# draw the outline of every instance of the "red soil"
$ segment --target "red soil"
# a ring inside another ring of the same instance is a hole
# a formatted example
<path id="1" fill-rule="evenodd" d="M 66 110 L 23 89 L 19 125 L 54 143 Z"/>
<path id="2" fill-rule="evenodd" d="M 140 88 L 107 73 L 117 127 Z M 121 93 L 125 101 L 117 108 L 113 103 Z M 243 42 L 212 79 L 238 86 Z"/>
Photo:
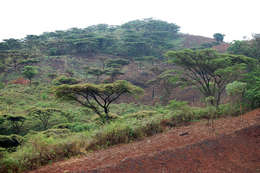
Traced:
<path id="1" fill-rule="evenodd" d="M 10 82 L 12 84 L 16 84 L 27 85 L 31 82 L 30 81 L 21 77 L 19 78 L 17 78 L 17 79 Z"/>
<path id="2" fill-rule="evenodd" d="M 214 49 L 221 53 L 225 53 L 229 47 L 231 45 L 227 43 L 220 43 L 222 44 L 213 47 L 213 49 Z"/>
<path id="3" fill-rule="evenodd" d="M 195 47 L 204 43 L 209 43 L 214 42 L 216 41 L 212 38 L 205 37 L 201 36 L 185 34 L 182 35 L 184 39 L 183 46 L 186 48 L 190 48 Z M 231 45 L 229 44 L 224 42 L 219 45 L 215 46 L 213 46 L 213 49 L 217 50 L 218 52 L 222 53 L 226 52 L 228 48 Z"/>
<path id="4" fill-rule="evenodd" d="M 58 162 L 41 168 L 37 170 L 31 171 L 31 173 L 54 173 L 71 172 L 72 173 L 91 172 L 162 172 L 197 173 L 255 173 L 260 172 L 260 108 L 239 117 L 231 117 L 218 119 L 214 123 L 214 128 L 207 126 L 207 121 L 195 122 L 188 126 L 179 127 L 172 129 L 165 133 L 149 137 L 141 141 L 125 144 L 118 145 L 113 147 L 88 154 L 86 157 L 75 158 L 65 161 Z"/>

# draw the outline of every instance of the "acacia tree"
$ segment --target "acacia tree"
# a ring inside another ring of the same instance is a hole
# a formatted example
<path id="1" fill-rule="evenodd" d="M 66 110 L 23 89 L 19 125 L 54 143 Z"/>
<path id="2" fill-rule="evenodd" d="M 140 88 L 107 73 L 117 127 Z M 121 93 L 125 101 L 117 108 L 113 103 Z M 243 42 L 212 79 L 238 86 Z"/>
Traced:
<path id="1" fill-rule="evenodd" d="M 110 104 L 116 100 L 121 96 L 125 94 L 135 95 L 137 96 L 143 93 L 143 89 L 131 84 L 132 83 L 122 80 L 120 80 L 113 83 L 105 84 L 99 84 L 99 85 L 87 83 L 83 84 L 71 85 L 64 85 L 60 86 L 55 89 L 56 96 L 59 98 L 70 100 L 74 100 L 82 105 L 91 109 L 97 114 L 99 115 L 103 122 L 104 122 L 109 119 L 110 119 L 109 114 L 109 108 Z M 99 109 L 103 109 L 103 112 Z"/>
<path id="2" fill-rule="evenodd" d="M 129 64 L 130 63 L 129 60 L 120 58 L 115 58 L 117 59 L 110 59 L 106 61 L 106 67 L 111 68 L 120 68 L 124 66 Z"/>
<path id="3" fill-rule="evenodd" d="M 32 78 L 37 74 L 38 74 L 38 73 L 37 69 L 33 66 L 25 66 L 22 73 L 28 80 L 29 78 L 30 84 L 31 85 Z"/>
<path id="4" fill-rule="evenodd" d="M 163 93 L 161 99 L 160 99 L 164 105 L 165 104 L 168 103 L 170 97 L 172 92 L 172 89 L 178 86 L 180 86 L 180 82 L 178 80 L 175 76 L 174 70 L 167 70 L 163 71 L 163 69 L 161 69 L 157 71 L 156 69 L 158 69 L 157 66 L 156 68 L 152 68 L 151 70 L 156 73 L 157 72 L 157 75 L 153 79 L 148 81 L 147 83 L 151 85 L 152 85 L 152 98 L 154 98 L 155 92 L 155 86 L 158 85 L 158 86 L 162 92 Z"/>
<path id="5" fill-rule="evenodd" d="M 113 82 L 114 82 L 117 77 L 124 74 L 125 73 L 121 72 L 120 68 L 108 68 L 110 69 L 106 69 L 106 74 L 110 76 L 110 81 Z"/>
<path id="6" fill-rule="evenodd" d="M 182 67 L 180 70 L 176 71 L 176 75 L 183 84 L 196 86 L 204 96 L 205 98 L 213 96 L 216 103 L 210 102 L 217 107 L 220 103 L 221 96 L 224 91 L 227 84 L 230 83 L 240 77 L 243 71 L 247 70 L 247 67 L 251 67 L 248 65 L 253 65 L 256 61 L 254 59 L 240 55 L 222 54 L 217 53 L 216 51 L 211 49 L 195 50 L 185 49 L 187 50 L 175 51 L 170 51 L 165 55 L 170 58 L 170 62 L 171 62 L 178 66 Z"/>
<path id="7" fill-rule="evenodd" d="M 167 70 L 165 71 L 156 78 L 158 79 L 156 79 L 162 87 L 163 89 L 163 93 L 164 91 L 163 95 L 162 100 L 164 104 L 168 103 L 169 99 L 169 97 L 170 97 L 172 93 L 172 89 L 175 87 L 180 86 L 180 81 L 179 83 L 178 78 L 176 78 L 173 70 Z"/>
<path id="8" fill-rule="evenodd" d="M 21 131 L 24 125 L 24 121 L 27 119 L 23 116 L 7 115 L 7 119 L 11 125 L 12 127 L 12 128 L 16 134 L 19 134 Z"/>
<path id="9" fill-rule="evenodd" d="M 91 69 L 87 69 L 87 73 L 92 75 L 96 76 L 96 83 L 100 82 L 99 81 L 100 76 L 104 74 L 106 72 L 104 70 L 97 68 L 89 68 Z"/>
<path id="10" fill-rule="evenodd" d="M 34 108 L 30 110 L 29 115 L 30 116 L 41 121 L 42 125 L 44 130 L 46 130 L 49 125 L 49 121 L 51 117 L 52 117 L 55 112 L 63 113 L 60 110 L 52 108 Z"/>
<path id="11" fill-rule="evenodd" d="M 122 67 L 129 64 L 130 63 L 129 60 L 124 59 L 120 58 L 115 58 L 117 59 L 110 59 L 107 61 L 106 62 L 106 67 L 108 67 L 105 71 L 106 74 L 110 76 L 110 81 L 113 82 L 115 81 L 116 77 L 124 74 L 121 70 Z"/>
<path id="12" fill-rule="evenodd" d="M 152 99 L 156 98 L 155 97 L 155 93 L 156 85 L 158 84 L 158 80 L 157 80 L 159 75 L 163 72 L 163 69 L 161 68 L 158 67 L 160 66 L 155 66 L 157 67 L 152 67 L 150 70 L 155 76 L 156 77 L 151 80 L 147 81 L 147 84 L 152 86 Z"/>

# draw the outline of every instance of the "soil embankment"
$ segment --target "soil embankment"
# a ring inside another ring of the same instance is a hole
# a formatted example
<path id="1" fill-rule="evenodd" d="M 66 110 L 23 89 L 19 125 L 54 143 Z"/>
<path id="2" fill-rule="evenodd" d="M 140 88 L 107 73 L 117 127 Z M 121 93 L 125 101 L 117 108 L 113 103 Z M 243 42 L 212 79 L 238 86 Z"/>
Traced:
<path id="1" fill-rule="evenodd" d="M 214 128 L 207 126 L 207 121 L 195 122 L 190 125 L 172 129 L 165 133 L 146 138 L 144 140 L 126 144 L 119 145 L 106 149 L 94 152 L 85 157 L 75 158 L 65 161 L 58 162 L 33 171 L 30 173 L 61 173 L 65 172 L 69 173 L 94 172 L 125 172 L 133 173 L 136 172 L 148 172 L 195 173 L 260 173 L 260 108 L 239 117 L 235 117 L 222 118 L 215 121 Z"/>

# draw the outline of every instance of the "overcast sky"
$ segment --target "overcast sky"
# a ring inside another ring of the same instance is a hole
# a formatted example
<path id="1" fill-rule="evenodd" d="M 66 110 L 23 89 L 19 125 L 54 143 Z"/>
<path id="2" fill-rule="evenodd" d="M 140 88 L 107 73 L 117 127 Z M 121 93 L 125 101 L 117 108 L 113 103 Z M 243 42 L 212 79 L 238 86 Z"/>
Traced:
<path id="1" fill-rule="evenodd" d="M 75 27 L 84 28 L 90 25 L 104 23 L 112 25 L 119 25 L 131 20 L 147 18 L 151 17 L 177 24 L 181 27 L 181 32 L 186 33 L 211 37 L 214 33 L 218 32 L 226 34 L 225 41 L 229 41 L 243 39 L 243 36 L 249 36 L 253 33 L 260 33 L 260 24 L 259 20 L 260 14 L 260 0 L 0 0 L 0 40 L 10 38 L 22 38 L 30 34 L 40 34 L 44 32 L 48 32 L 58 30 L 63 30 Z"/>

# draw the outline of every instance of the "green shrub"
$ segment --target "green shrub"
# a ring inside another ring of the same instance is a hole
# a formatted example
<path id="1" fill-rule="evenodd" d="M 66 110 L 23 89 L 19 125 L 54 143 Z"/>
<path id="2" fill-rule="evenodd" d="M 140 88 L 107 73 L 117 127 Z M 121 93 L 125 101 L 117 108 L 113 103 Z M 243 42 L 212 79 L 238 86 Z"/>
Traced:
<path id="1" fill-rule="evenodd" d="M 10 148 L 19 146 L 23 141 L 24 140 L 23 137 L 22 137 L 18 135 L 12 135 L 8 136 L 4 135 L 0 135 L 0 147 L 5 148 Z"/>
<path id="2" fill-rule="evenodd" d="M 170 109 L 177 110 L 182 109 L 188 106 L 188 102 L 184 101 L 171 100 L 167 107 Z"/>
<path id="3" fill-rule="evenodd" d="M 51 161 L 55 161 L 70 157 L 76 155 L 81 154 L 81 148 L 87 145 L 87 139 L 81 136 L 71 136 L 68 138 L 62 139 L 64 138 L 60 138 L 46 137 L 43 133 L 39 133 L 36 135 L 31 136 L 26 143 L 15 152 L 9 154 L 4 157 L 0 162 L 0 172 L 22 172 L 26 170 L 29 170 L 37 168 L 42 165 L 48 164 Z"/>
<path id="4" fill-rule="evenodd" d="M 40 133 L 44 134 L 46 137 L 65 137 L 69 135 L 71 134 L 69 133 L 71 133 L 69 129 L 50 129 L 46 130 Z"/>
<path id="5" fill-rule="evenodd" d="M 103 127 L 101 130 L 97 131 L 93 137 L 93 139 L 87 149 L 87 150 L 92 149 L 97 149 L 101 147 L 106 147 L 122 143 L 128 143 L 133 140 L 140 139 L 146 136 L 150 136 L 154 134 L 159 133 L 163 131 L 163 127 L 161 127 L 160 123 L 161 122 L 156 120 L 152 120 L 144 122 L 136 120 L 132 120 L 134 121 L 126 121 L 122 122 L 122 121 L 113 122 L 108 125 Z"/>
<path id="6" fill-rule="evenodd" d="M 182 124 L 190 122 L 195 119 L 195 118 L 194 114 L 190 112 L 191 113 L 187 113 L 182 111 L 175 111 L 177 112 L 173 113 L 172 117 L 170 119 L 174 127 L 175 126 L 182 125 Z"/>
<path id="7" fill-rule="evenodd" d="M 115 122 L 116 123 L 110 123 L 109 125 L 105 126 L 100 130 L 93 136 L 93 140 L 90 145 L 87 149 L 95 149 L 101 147 L 106 147 L 117 144 L 122 143 L 127 143 L 130 141 L 129 136 L 131 129 L 127 124 Z"/>
<path id="8" fill-rule="evenodd" d="M 239 104 L 235 104 L 227 103 L 229 104 L 224 104 L 220 105 L 217 111 L 217 113 L 218 115 L 223 117 L 228 116 L 236 116 L 240 115 L 240 108 Z"/>
<path id="9" fill-rule="evenodd" d="M 68 129 L 72 132 L 76 132 L 87 131 L 93 130 L 99 127 L 98 126 L 98 125 L 94 123 L 82 123 L 77 122 L 73 123 L 65 123 L 59 124 L 53 127 L 53 128 L 62 129 Z"/>
<path id="10" fill-rule="evenodd" d="M 160 121 L 150 120 L 152 121 L 147 122 L 146 125 L 139 127 L 143 130 L 141 130 L 144 135 L 145 133 L 145 136 L 151 136 L 155 134 L 163 132 L 163 128 L 160 123 Z"/>
<path id="11" fill-rule="evenodd" d="M 41 99 L 44 100 L 48 100 L 49 98 L 49 97 L 47 93 L 41 93 Z"/>
<path id="12" fill-rule="evenodd" d="M 140 111 L 135 113 L 129 114 L 124 116 L 123 118 L 134 118 L 139 119 L 148 118 L 153 116 L 159 113 L 155 112 L 157 111 L 152 111 L 142 110 L 144 111 Z"/>
<path id="13" fill-rule="evenodd" d="M 4 157 L 4 158 L 0 160 L 0 173 L 18 173 L 22 172 L 22 169 L 20 167 L 19 162 L 16 158 L 10 157 Z"/>

